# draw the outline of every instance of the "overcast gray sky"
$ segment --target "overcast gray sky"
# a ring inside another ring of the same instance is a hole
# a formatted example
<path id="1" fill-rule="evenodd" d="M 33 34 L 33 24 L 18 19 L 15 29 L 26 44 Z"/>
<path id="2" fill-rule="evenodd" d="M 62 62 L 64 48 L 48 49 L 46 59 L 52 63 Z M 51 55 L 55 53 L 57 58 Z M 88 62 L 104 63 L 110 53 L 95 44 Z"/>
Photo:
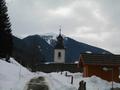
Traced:
<path id="1" fill-rule="evenodd" d="M 86 43 L 95 46 L 106 49 L 116 54 L 120 54 L 120 39 L 119 41 L 120 33 L 120 0 L 6 0 L 9 12 L 10 20 L 12 24 L 12 33 L 15 35 L 23 37 L 28 35 L 35 34 L 41 34 L 54 32 L 52 33 L 58 33 L 59 25 L 62 25 L 62 31 L 64 35 L 71 37 L 77 40 L 78 41 Z"/>

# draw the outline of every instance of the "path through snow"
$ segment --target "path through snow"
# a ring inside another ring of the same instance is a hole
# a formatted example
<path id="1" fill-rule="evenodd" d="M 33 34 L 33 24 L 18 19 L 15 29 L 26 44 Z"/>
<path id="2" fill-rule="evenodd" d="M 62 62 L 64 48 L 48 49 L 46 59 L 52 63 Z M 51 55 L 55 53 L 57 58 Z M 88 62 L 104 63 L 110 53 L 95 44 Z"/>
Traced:
<path id="1" fill-rule="evenodd" d="M 51 73 L 47 74 L 41 72 L 37 73 L 36 77 L 30 80 L 26 87 L 27 88 L 23 90 L 77 90 L 76 87 L 75 87 L 72 85 L 68 83 L 63 83 L 63 81 L 61 81 L 61 78 L 57 78 L 53 75 Z"/>
<path id="2" fill-rule="evenodd" d="M 50 74 L 49 73 L 48 80 L 50 87 L 52 87 L 52 89 L 50 90 L 78 90 L 74 87 L 72 87 L 74 86 L 69 84 L 63 83 L 64 82 L 59 79 L 61 78 L 56 78 L 52 75 Z"/>
<path id="3" fill-rule="evenodd" d="M 49 90 L 49 87 L 44 77 L 37 77 L 39 78 L 35 78 L 31 79 L 27 85 L 27 89 L 25 90 Z"/>

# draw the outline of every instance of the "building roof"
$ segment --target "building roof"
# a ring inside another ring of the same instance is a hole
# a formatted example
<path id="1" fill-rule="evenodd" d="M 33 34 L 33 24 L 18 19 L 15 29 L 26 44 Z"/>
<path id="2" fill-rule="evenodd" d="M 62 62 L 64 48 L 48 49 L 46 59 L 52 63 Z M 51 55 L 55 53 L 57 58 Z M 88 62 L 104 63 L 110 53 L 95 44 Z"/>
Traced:
<path id="1" fill-rule="evenodd" d="M 65 49 L 63 40 L 64 40 L 61 34 L 59 34 L 58 38 L 57 36 L 57 41 L 55 47 L 55 49 Z"/>
<path id="2" fill-rule="evenodd" d="M 81 54 L 80 58 L 80 62 L 84 65 L 120 65 L 120 55 L 106 54 Z"/>

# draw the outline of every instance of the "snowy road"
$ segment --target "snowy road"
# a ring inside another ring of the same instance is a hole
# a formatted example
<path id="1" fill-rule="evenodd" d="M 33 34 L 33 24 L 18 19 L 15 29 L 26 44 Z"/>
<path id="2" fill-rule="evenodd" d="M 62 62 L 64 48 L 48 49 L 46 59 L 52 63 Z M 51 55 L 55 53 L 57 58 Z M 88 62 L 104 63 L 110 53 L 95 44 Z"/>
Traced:
<path id="1" fill-rule="evenodd" d="M 30 80 L 30 81 L 27 85 L 27 90 L 49 90 L 49 86 L 48 86 L 46 81 L 44 77 L 37 77 L 39 78 L 34 78 Z"/>
<path id="2" fill-rule="evenodd" d="M 49 74 L 48 80 L 49 86 L 52 88 L 49 90 L 78 90 L 76 88 L 69 84 L 63 83 L 63 81 L 61 81 L 61 78 L 58 78 L 54 77 L 54 75 Z"/>
<path id="3" fill-rule="evenodd" d="M 60 80 L 60 78 L 53 77 L 55 76 L 51 74 L 47 74 L 45 75 L 39 76 L 35 78 L 31 79 L 27 85 L 27 88 L 24 90 L 78 90 L 76 88 L 69 84 L 63 83 L 64 82 Z"/>

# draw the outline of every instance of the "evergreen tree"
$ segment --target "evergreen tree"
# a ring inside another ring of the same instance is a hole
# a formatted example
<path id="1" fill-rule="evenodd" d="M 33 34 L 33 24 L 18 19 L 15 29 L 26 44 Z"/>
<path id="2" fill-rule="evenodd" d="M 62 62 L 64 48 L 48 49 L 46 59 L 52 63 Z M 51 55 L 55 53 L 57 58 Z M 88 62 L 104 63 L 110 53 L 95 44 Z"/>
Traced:
<path id="1" fill-rule="evenodd" d="M 9 59 L 9 58 L 12 54 L 12 48 L 13 44 L 12 40 L 11 25 L 9 21 L 9 18 L 7 12 L 8 11 L 7 8 L 5 1 L 6 0 L 0 0 L 0 57 L 2 58 L 6 58 L 7 62 Z"/>

